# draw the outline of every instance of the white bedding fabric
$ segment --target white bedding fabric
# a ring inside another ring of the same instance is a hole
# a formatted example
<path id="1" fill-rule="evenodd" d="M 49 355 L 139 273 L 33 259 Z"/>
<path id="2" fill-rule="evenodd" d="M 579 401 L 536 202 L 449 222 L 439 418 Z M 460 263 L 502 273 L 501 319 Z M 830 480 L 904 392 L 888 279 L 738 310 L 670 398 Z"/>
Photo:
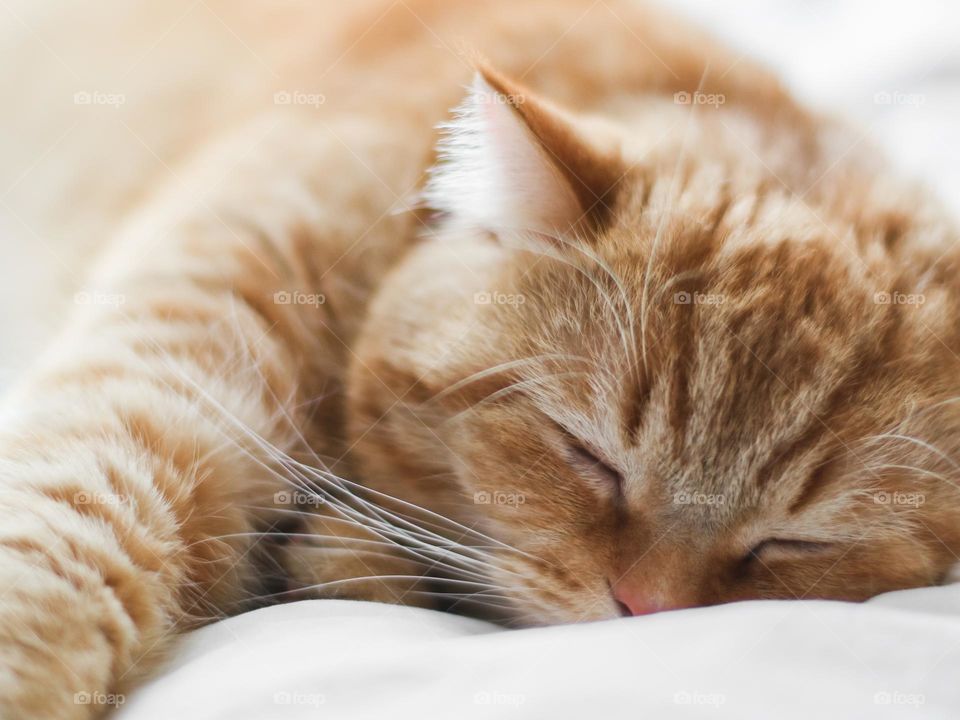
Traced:
<path id="1" fill-rule="evenodd" d="M 888 594 L 864 605 L 820 601 L 743 603 L 590 624 L 507 631 L 474 620 L 417 609 L 346 601 L 309 601 L 256 611 L 198 631 L 187 639 L 172 670 L 128 698 L 117 720 L 167 720 L 171 718 L 248 720 L 319 718 L 448 720 L 478 718 L 544 719 L 573 718 L 758 718 L 810 720 L 817 718 L 960 718 L 960 585 Z"/>
<path id="2" fill-rule="evenodd" d="M 818 602 L 747 603 L 594 624 L 507 632 L 482 623 L 422 610 L 337 601 L 312 601 L 261 610 L 200 630 L 186 639 L 166 672 L 128 697 L 118 716 L 121 720 L 351 718 L 440 719 L 479 718 L 638 718 L 660 720 L 678 718 L 960 718 L 960 585 L 890 594 L 865 605 Z M 913 0 L 909 3 L 740 0 L 720 3 L 704 0 L 675 1 L 735 44 L 771 63 L 806 100 L 858 121 L 909 170 L 926 178 L 954 208 L 960 207 L 960 145 L 954 136 L 960 120 L 960 9 L 956 3 Z M 882 91 L 901 101 L 876 102 Z"/>

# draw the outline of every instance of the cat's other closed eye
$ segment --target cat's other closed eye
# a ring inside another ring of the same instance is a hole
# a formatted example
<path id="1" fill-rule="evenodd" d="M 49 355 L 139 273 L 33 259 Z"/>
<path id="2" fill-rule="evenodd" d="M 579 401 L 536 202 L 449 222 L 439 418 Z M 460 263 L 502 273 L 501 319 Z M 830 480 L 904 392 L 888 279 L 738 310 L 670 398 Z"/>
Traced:
<path id="1" fill-rule="evenodd" d="M 611 493 L 615 499 L 621 499 L 624 491 L 624 476 L 607 461 L 603 459 L 594 451 L 588 448 L 586 444 L 564 430 L 564 457 L 573 470 L 598 485 L 603 491 Z"/>
<path id="2" fill-rule="evenodd" d="M 805 556 L 822 552 L 830 549 L 832 544 L 826 542 L 787 538 L 771 537 L 757 543 L 743 556 L 742 561 L 746 563 L 757 561 L 761 562 L 765 559 L 794 558 L 798 556 Z"/>

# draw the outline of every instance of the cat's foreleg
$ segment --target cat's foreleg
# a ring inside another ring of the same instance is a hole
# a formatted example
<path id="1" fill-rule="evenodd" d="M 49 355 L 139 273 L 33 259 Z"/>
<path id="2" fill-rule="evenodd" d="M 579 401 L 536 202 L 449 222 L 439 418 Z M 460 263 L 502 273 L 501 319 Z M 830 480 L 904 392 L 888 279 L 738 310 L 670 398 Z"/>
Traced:
<path id="1" fill-rule="evenodd" d="M 329 154 L 335 153 L 340 173 L 387 156 L 359 140 L 348 150 L 343 141 L 310 127 L 268 124 L 217 150 L 182 175 L 184 183 L 130 225 L 115 242 L 102 273 L 81 292 L 69 330 L 15 390 L 6 405 L 0 443 L 0 718 L 68 719 L 93 716 L 121 703 L 124 689 L 179 630 L 238 609 L 256 586 L 251 558 L 258 553 L 259 531 L 271 525 L 276 493 L 303 486 L 284 461 L 285 454 L 304 450 L 305 436 L 330 422 L 312 401 L 328 390 L 324 372 L 344 354 L 343 322 L 350 309 L 332 297 L 324 299 L 317 264 L 333 264 L 364 229 L 370 242 L 405 232 L 404 220 L 388 215 L 372 225 L 367 213 L 394 200 L 381 184 L 369 190 L 329 183 Z M 333 186 L 337 207 L 324 206 L 323 192 Z"/>

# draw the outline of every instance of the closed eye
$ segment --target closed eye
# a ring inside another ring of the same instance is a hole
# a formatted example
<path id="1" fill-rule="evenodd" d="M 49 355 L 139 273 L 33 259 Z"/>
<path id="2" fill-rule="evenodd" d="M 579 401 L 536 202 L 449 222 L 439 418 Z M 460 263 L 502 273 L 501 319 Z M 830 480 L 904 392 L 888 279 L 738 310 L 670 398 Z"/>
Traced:
<path id="1" fill-rule="evenodd" d="M 759 559 L 763 557 L 808 555 L 824 551 L 830 547 L 830 543 L 796 539 L 780 538 L 768 538 L 755 545 L 744 558 L 745 561 Z"/>
<path id="2" fill-rule="evenodd" d="M 568 462 L 580 474 L 600 480 L 605 486 L 611 488 L 618 498 L 623 494 L 623 478 L 621 474 L 575 439 L 568 437 L 566 452 Z"/>

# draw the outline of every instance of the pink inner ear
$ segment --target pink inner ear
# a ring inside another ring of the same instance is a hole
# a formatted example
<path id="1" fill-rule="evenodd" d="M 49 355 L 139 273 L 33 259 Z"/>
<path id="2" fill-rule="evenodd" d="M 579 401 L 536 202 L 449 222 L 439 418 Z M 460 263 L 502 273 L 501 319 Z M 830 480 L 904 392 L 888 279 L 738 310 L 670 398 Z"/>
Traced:
<path id="1" fill-rule="evenodd" d="M 457 110 L 457 119 L 449 125 L 439 147 L 442 162 L 437 166 L 425 192 L 428 203 L 450 215 L 452 220 L 498 232 L 521 231 L 554 234 L 567 231 L 580 217 L 582 209 L 576 195 L 558 167 L 506 96 L 497 91 L 478 73 L 464 104 Z M 522 98 L 512 98 L 521 103 Z"/>
<path id="2" fill-rule="evenodd" d="M 501 179 L 497 189 L 504 194 L 501 201 L 505 217 L 500 221 L 521 229 L 548 232 L 565 231 L 580 218 L 582 210 L 575 194 L 557 166 L 558 160 L 550 156 L 513 107 L 507 97 L 497 92 L 478 76 L 477 82 L 484 86 L 477 96 L 484 105 L 483 114 L 487 118 L 488 136 L 495 170 Z"/>

